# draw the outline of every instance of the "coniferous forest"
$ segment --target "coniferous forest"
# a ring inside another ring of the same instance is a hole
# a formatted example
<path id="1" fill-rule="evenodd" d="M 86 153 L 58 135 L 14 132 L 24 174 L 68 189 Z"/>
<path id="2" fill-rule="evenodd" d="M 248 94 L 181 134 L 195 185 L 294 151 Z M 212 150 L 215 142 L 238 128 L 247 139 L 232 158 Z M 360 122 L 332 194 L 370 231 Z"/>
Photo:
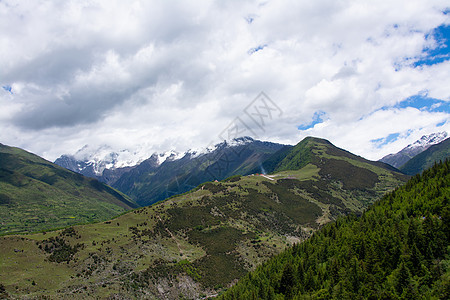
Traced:
<path id="1" fill-rule="evenodd" d="M 359 217 L 352 215 L 340 218 L 336 222 L 326 225 L 305 242 L 296 245 L 270 260 L 245 277 L 219 298 L 224 299 L 450 299 L 450 250 L 448 241 L 450 237 L 450 212 L 449 208 L 450 188 L 450 161 L 446 160 L 413 177 L 403 186 L 384 196 Z"/>

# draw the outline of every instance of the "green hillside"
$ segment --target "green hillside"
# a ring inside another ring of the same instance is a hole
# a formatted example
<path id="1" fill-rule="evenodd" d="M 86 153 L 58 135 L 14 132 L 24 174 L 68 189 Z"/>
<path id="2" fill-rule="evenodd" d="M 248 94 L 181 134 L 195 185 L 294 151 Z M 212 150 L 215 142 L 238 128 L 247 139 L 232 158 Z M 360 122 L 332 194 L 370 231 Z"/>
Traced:
<path id="1" fill-rule="evenodd" d="M 0 144 L 0 234 L 37 231 L 96 221 L 103 221 L 132 208 L 138 207 L 129 198 L 96 180 L 90 179 L 55 165 L 35 155 L 20 149 L 7 146 Z"/>
<path id="2" fill-rule="evenodd" d="M 331 143 L 325 147 L 319 140 L 315 140 L 313 157 L 321 155 L 323 160 L 331 163 L 318 166 L 310 163 L 297 170 L 289 170 L 266 175 L 233 176 L 221 182 L 210 182 L 202 184 L 191 192 L 168 199 L 152 206 L 138 209 L 106 222 L 73 227 L 66 230 L 33 235 L 0 237 L 0 282 L 11 295 L 31 297 L 46 295 L 57 297 L 72 295 L 79 297 L 153 298 L 175 299 L 182 295 L 186 298 L 193 299 L 218 293 L 274 255 L 294 244 L 304 240 L 323 225 L 345 214 L 352 212 L 359 214 L 377 198 L 405 182 L 405 177 L 392 171 L 349 156 L 339 156 Z"/>
<path id="3" fill-rule="evenodd" d="M 417 155 L 411 159 L 399 169 L 406 174 L 411 175 L 419 174 L 424 170 L 432 166 L 436 162 L 442 161 L 450 157 L 450 137 L 440 143 L 432 146 L 423 152 Z"/>
<path id="4" fill-rule="evenodd" d="M 280 150 L 263 162 L 263 167 L 268 173 L 300 169 L 310 163 L 318 166 L 323 165 L 327 165 L 330 167 L 334 165 L 333 160 L 350 160 L 364 164 L 366 167 L 369 165 L 386 169 L 391 171 L 398 172 L 399 170 L 385 163 L 367 160 L 335 146 L 327 140 L 313 137 L 307 137 L 293 147 L 285 147 Z M 351 176 L 357 175 L 356 173 Z"/>
<path id="5" fill-rule="evenodd" d="M 450 295 L 449 241 L 450 235 L 450 208 L 448 200 L 450 196 L 450 161 L 448 160 L 414 177 L 404 186 L 386 195 L 359 218 L 353 215 L 340 218 L 335 222 L 325 226 L 304 243 L 298 244 L 277 256 L 247 275 L 219 299 L 449 299 Z"/>

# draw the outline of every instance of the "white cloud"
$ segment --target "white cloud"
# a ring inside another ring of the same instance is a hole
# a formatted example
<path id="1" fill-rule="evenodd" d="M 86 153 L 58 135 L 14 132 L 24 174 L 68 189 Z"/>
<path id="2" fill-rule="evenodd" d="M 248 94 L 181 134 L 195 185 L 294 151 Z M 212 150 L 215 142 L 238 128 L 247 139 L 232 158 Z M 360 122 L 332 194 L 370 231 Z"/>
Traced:
<path id="1" fill-rule="evenodd" d="M 414 68 L 410 63 L 422 56 L 422 50 L 435 42 L 426 35 L 440 25 L 450 23 L 449 16 L 441 12 L 449 8 L 447 1 L 258 1 L 193 1 L 181 3 L 173 1 L 34 1 L 30 2 L 8 0 L 0 2 L 0 86 L 12 86 L 12 93 L 0 89 L 0 142 L 23 147 L 53 160 L 62 153 L 73 153 L 86 144 L 95 145 L 107 144 L 116 149 L 147 147 L 149 152 L 204 147 L 231 123 L 261 91 L 265 91 L 283 111 L 283 115 L 257 134 L 259 138 L 294 144 L 307 134 L 326 137 L 336 144 L 372 159 L 377 159 L 423 133 L 443 130 L 435 124 L 448 120 L 448 114 L 417 111 L 413 109 L 386 109 L 413 95 L 426 92 L 429 97 L 450 101 L 450 62 Z M 326 112 L 327 120 L 306 132 L 300 132 L 296 127 L 310 122 L 316 110 Z M 385 137 L 394 132 L 413 133 L 377 149 L 371 140 Z"/>
<path id="2" fill-rule="evenodd" d="M 435 132 L 444 131 L 450 132 L 450 125 L 448 114 L 444 113 L 431 113 L 427 111 L 423 111 L 413 108 L 401 109 L 379 110 L 358 121 L 346 123 L 336 124 L 332 121 L 328 121 L 317 125 L 307 131 L 304 135 L 320 136 L 336 142 L 335 144 L 340 147 L 361 155 L 369 159 L 376 160 L 388 154 L 398 152 L 407 145 L 412 143 L 424 135 Z M 399 133 L 398 139 L 380 149 L 377 144 L 370 141 L 385 138 L 389 135 Z M 447 122 L 438 128 L 435 123 Z"/>

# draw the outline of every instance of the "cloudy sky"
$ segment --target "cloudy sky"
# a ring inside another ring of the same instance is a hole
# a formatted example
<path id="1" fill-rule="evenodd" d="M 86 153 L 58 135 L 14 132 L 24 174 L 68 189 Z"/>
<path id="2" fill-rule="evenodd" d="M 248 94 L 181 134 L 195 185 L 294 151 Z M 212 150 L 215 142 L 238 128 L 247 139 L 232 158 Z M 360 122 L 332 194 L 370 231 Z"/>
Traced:
<path id="1" fill-rule="evenodd" d="M 135 149 L 148 152 L 198 148 L 234 135 L 249 135 L 259 139 L 294 144 L 309 135 L 326 138 L 338 146 L 370 159 L 378 159 L 386 154 L 397 151 L 425 134 L 446 130 L 450 132 L 450 8 L 448 0 L 308 1 L 110 1 L 81 0 L 73 1 L 38 1 L 0 0 L 0 143 L 21 147 L 52 160 L 64 153 L 72 154 L 85 145 L 95 148 L 106 145 L 116 150 Z"/>

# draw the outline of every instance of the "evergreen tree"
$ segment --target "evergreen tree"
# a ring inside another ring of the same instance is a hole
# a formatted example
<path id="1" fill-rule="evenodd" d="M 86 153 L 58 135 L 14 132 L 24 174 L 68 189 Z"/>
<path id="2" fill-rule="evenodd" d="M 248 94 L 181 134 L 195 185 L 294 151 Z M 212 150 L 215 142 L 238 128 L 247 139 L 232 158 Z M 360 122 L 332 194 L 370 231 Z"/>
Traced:
<path id="1" fill-rule="evenodd" d="M 280 289 L 279 287 L 280 292 L 286 296 L 286 299 L 291 299 L 293 295 L 293 290 L 296 283 L 293 265 L 289 263 L 287 263 L 284 268 L 280 282 Z"/>

